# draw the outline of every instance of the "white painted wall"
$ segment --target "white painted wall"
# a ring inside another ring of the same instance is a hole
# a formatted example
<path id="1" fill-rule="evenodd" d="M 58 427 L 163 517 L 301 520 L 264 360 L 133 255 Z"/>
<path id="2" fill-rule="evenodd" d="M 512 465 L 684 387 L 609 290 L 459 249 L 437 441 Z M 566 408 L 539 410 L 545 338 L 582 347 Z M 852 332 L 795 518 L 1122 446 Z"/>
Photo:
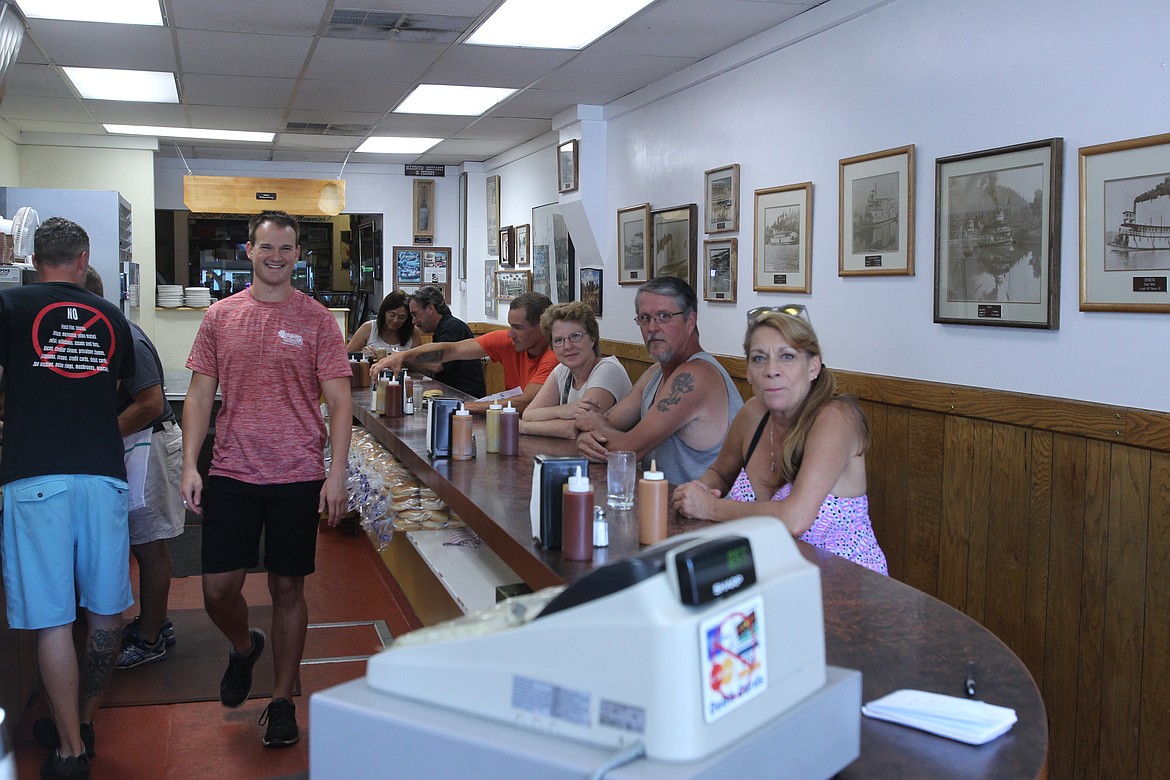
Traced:
<path id="1" fill-rule="evenodd" d="M 960 2 L 896 0 L 710 80 L 647 104 L 638 94 L 606 107 L 608 120 L 608 211 L 646 200 L 656 207 L 703 201 L 703 170 L 731 163 L 741 164 L 741 215 L 738 305 L 699 304 L 704 346 L 715 353 L 740 354 L 745 310 L 793 299 L 808 304 L 829 363 L 844 369 L 1170 411 L 1170 364 L 1159 357 L 1170 336 L 1170 317 L 1161 314 L 1079 313 L 1077 147 L 1170 131 L 1169 3 L 1139 0 L 1103 4 L 1094 0 L 987 0 Z M 1065 138 L 1059 331 L 933 324 L 934 158 L 1055 136 Z M 837 276 L 838 159 L 911 143 L 918 145 L 915 277 L 843 278 Z M 812 295 L 796 296 L 751 292 L 753 189 L 813 181 Z M 639 340 L 631 314 L 635 288 L 616 286 L 616 253 L 611 229 L 603 247 L 606 270 L 604 337 Z M 809 26 L 868 4 L 859 0 L 835 0 L 797 19 Z"/>
<path id="2" fill-rule="evenodd" d="M 0 186 L 20 186 L 20 167 L 18 146 L 3 134 L 0 132 Z M 8 217 L 11 215 L 3 215 Z"/>

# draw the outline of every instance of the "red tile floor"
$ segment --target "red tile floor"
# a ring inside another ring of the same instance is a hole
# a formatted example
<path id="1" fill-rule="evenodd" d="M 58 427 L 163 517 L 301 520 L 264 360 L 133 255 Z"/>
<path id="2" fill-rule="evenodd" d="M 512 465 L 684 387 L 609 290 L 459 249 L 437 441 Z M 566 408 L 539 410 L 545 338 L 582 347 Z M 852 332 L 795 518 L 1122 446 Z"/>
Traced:
<path id="1" fill-rule="evenodd" d="M 302 741 L 288 749 L 267 749 L 261 744 L 262 728 L 256 724 L 268 700 L 255 697 L 236 710 L 224 708 L 218 701 L 148 706 L 102 707 L 95 722 L 97 757 L 91 762 L 91 777 L 97 780 L 129 780 L 159 776 L 168 780 L 253 780 L 259 778 L 308 777 L 308 699 L 312 693 L 365 674 L 365 661 L 302 665 L 300 696 L 294 699 Z M 406 603 L 367 539 L 323 526 L 318 542 L 317 571 L 305 581 L 310 623 L 384 620 L 395 637 L 418 625 Z M 356 642 L 368 647 L 371 631 L 339 630 L 309 630 L 304 658 L 346 657 L 370 652 L 354 646 Z M 32 740 L 31 722 L 48 713 L 42 701 L 35 701 L 23 714 L 14 734 L 18 780 L 35 780 L 46 752 Z M 203 608 L 199 576 L 173 579 L 169 605 L 172 610 Z M 271 604 L 264 573 L 248 574 L 244 592 L 251 605 Z M 132 606 L 126 618 L 137 614 Z"/>

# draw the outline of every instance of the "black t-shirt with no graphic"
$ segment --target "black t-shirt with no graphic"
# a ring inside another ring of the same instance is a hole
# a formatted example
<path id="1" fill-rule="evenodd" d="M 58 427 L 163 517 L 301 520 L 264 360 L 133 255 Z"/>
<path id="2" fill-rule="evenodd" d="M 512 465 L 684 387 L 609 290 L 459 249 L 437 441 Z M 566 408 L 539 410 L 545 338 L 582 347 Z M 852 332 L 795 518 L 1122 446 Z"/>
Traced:
<path id="1" fill-rule="evenodd" d="M 118 428 L 115 401 L 118 381 L 135 374 L 134 349 L 129 324 L 116 306 L 76 285 L 62 282 L 38 283 L 0 292 L 0 360 L 6 388 L 4 419 L 4 445 L 0 465 L 0 484 L 47 474 L 93 474 L 126 479 L 122 440 Z"/>
<path id="2" fill-rule="evenodd" d="M 459 360 L 443 363 L 443 370 L 435 374 L 436 379 L 475 398 L 483 397 L 486 393 L 483 366 L 480 360 Z M 433 342 L 442 342 L 451 343 L 473 338 L 473 335 L 465 322 L 449 315 L 443 315 L 433 335 Z"/>

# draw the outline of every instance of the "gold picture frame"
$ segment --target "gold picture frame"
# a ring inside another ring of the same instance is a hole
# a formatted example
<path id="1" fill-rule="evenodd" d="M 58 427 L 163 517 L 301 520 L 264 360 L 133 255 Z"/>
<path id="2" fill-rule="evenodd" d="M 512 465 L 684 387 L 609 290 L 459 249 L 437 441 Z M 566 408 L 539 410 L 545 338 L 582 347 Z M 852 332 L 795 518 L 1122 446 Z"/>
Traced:
<path id="1" fill-rule="evenodd" d="M 432 244 L 434 239 L 436 181 L 432 179 L 415 179 L 413 183 L 413 206 L 412 217 L 414 244 Z"/>
<path id="2" fill-rule="evenodd" d="M 839 163 L 839 276 L 914 275 L 915 148 L 913 144 L 843 159 Z"/>
<path id="3" fill-rule="evenodd" d="M 753 265 L 753 290 L 766 292 L 811 293 L 812 181 L 755 190 Z"/>
<path id="4" fill-rule="evenodd" d="M 727 166 L 706 171 L 704 175 L 705 205 L 705 225 L 704 232 L 710 234 L 739 231 L 740 209 L 740 167 L 737 163 Z"/>

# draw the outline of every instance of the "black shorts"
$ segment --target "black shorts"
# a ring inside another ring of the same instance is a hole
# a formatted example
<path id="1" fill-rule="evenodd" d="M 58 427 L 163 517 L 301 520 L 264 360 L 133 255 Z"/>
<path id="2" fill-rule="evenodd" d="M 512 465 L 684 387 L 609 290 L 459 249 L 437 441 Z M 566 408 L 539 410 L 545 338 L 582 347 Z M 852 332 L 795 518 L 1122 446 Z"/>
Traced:
<path id="1" fill-rule="evenodd" d="M 315 570 L 315 545 L 319 524 L 319 501 L 323 480 L 284 484 L 256 485 L 220 476 L 210 476 L 203 491 L 202 573 L 222 573 L 255 567 L 259 562 L 259 544 L 262 530 L 264 538 L 264 567 L 273 574 L 292 577 L 306 576 Z"/>

